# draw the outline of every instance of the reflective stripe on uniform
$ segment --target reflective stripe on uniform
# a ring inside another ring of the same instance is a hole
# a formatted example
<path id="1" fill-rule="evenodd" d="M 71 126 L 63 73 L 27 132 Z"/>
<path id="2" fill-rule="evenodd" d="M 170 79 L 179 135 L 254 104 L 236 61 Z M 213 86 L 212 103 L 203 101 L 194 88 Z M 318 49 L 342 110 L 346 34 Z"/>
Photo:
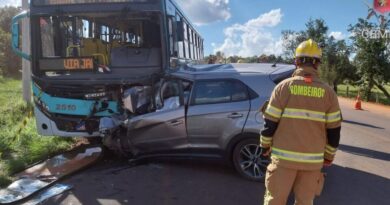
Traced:
<path id="1" fill-rule="evenodd" d="M 289 151 L 280 149 L 273 147 L 272 148 L 272 156 L 285 160 L 290 161 L 296 162 L 311 163 L 322 163 L 324 158 L 324 153 L 302 153 Z"/>
<path id="2" fill-rule="evenodd" d="M 283 113 L 282 117 L 287 118 L 300 119 L 311 120 L 315 121 L 324 122 L 326 121 L 326 117 L 325 112 L 321 112 L 309 110 L 301 109 L 286 108 Z"/>
<path id="3" fill-rule="evenodd" d="M 271 144 L 272 140 L 272 138 L 270 137 L 261 136 L 260 138 L 261 144 L 267 145 Z"/>
<path id="4" fill-rule="evenodd" d="M 277 108 L 270 105 L 269 104 L 265 112 L 267 114 L 278 119 L 280 118 L 282 114 L 282 110 Z"/>
<path id="5" fill-rule="evenodd" d="M 326 145 L 325 151 L 327 154 L 334 155 L 336 154 L 337 149 L 329 145 Z"/>
<path id="6" fill-rule="evenodd" d="M 342 112 L 338 111 L 337 112 L 326 114 L 326 121 L 327 123 L 331 123 L 341 121 L 341 113 Z"/>

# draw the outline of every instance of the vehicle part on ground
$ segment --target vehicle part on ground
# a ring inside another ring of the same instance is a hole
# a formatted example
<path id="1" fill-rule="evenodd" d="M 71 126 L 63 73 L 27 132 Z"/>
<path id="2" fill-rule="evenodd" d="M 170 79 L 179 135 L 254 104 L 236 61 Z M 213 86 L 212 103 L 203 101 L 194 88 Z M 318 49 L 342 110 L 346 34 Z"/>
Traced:
<path id="1" fill-rule="evenodd" d="M 240 175 L 247 179 L 255 181 L 264 181 L 266 170 L 268 165 L 270 161 L 269 157 L 261 156 L 261 148 L 259 145 L 259 140 L 253 139 L 245 139 L 237 144 L 233 152 L 233 163 L 235 168 Z"/>
<path id="2" fill-rule="evenodd" d="M 23 199 L 40 190 L 44 188 L 49 185 L 49 183 L 42 181 L 38 179 L 19 179 L 8 186 L 6 189 L 0 190 L 0 204 L 9 204 Z"/>
<path id="3" fill-rule="evenodd" d="M 26 205 L 36 205 L 41 203 L 50 198 L 63 193 L 64 192 L 69 190 L 73 187 L 72 186 L 64 184 L 56 184 L 46 190 L 43 190 L 41 194 L 40 192 L 36 197 L 28 201 L 22 204 Z"/>
<path id="4" fill-rule="evenodd" d="M 77 148 L 71 151 L 58 155 L 31 167 L 22 172 L 15 175 L 16 181 L 4 189 L 0 190 L 0 204 L 8 204 L 17 202 L 26 199 L 32 195 L 52 185 L 63 177 L 68 176 L 78 171 L 91 165 L 99 160 L 102 155 L 102 148 L 98 146 L 91 147 Z"/>

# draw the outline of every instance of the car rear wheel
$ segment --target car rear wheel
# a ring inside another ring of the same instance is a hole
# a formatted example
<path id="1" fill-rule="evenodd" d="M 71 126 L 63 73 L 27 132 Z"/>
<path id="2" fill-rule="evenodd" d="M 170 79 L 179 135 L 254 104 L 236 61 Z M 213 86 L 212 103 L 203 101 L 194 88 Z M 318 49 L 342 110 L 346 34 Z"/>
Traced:
<path id="1" fill-rule="evenodd" d="M 261 148 L 259 145 L 259 140 L 253 139 L 244 139 L 235 146 L 233 153 L 233 163 L 236 170 L 240 175 L 247 179 L 254 181 L 264 181 L 267 166 L 270 162 L 270 158 L 268 157 L 261 156 Z"/>

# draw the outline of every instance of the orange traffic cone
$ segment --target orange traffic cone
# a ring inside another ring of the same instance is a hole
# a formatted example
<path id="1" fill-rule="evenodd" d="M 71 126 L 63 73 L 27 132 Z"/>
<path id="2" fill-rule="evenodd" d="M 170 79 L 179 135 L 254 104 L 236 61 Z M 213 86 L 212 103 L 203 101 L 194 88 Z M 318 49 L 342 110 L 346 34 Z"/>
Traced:
<path id="1" fill-rule="evenodd" d="M 355 110 L 363 110 L 362 107 L 361 103 L 362 105 L 360 94 L 359 92 L 357 98 L 356 96 L 355 106 Z"/>

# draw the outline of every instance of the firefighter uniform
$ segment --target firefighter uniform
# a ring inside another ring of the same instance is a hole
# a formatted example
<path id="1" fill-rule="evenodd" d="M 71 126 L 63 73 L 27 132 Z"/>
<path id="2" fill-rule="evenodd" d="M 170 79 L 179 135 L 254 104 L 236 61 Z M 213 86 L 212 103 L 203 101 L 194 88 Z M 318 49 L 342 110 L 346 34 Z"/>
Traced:
<path id="1" fill-rule="evenodd" d="M 313 203 L 321 172 L 320 171 L 324 164 L 324 160 L 329 163 L 333 161 L 340 140 L 341 120 L 341 113 L 337 97 L 333 89 L 319 80 L 316 69 L 306 64 L 303 66 L 298 66 L 292 77 L 280 83 L 274 90 L 267 108 L 264 113 L 265 123 L 264 128 L 261 132 L 261 147 L 265 150 L 270 149 L 272 162 L 267 168 L 266 179 L 265 184 L 267 188 L 264 199 L 264 205 L 285 205 L 291 190 L 295 195 L 295 205 L 308 205 Z M 321 51 L 317 44 L 313 41 L 309 40 L 300 45 L 295 56 L 304 59 L 320 59 L 321 55 Z"/>

